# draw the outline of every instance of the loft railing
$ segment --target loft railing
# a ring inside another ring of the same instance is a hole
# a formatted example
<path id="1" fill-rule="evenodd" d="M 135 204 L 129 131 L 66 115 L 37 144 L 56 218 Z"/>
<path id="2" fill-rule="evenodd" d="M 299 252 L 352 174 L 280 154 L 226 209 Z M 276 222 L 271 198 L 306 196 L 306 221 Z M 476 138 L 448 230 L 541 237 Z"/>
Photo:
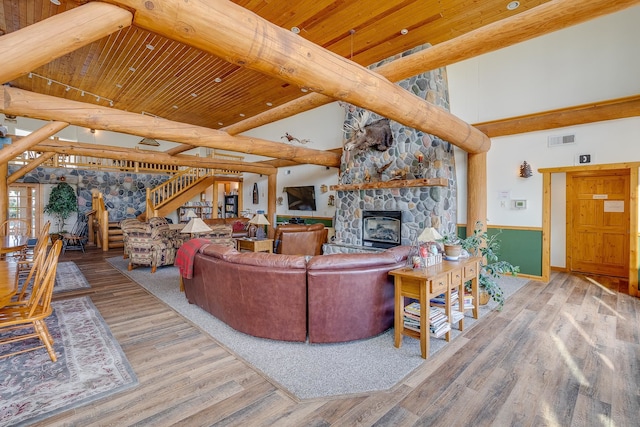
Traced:
<path id="1" fill-rule="evenodd" d="M 182 166 L 143 162 L 128 160 L 120 160 L 78 155 L 68 155 L 60 154 L 53 157 L 42 164 L 42 167 L 101 170 L 136 172 L 173 174 L 187 168 Z M 38 157 L 36 153 L 32 151 L 28 151 L 18 156 L 10 161 L 11 164 L 21 165 L 25 165 Z"/>
<path id="2" fill-rule="evenodd" d="M 102 158 L 90 156 L 59 154 L 44 162 L 41 166 L 46 167 L 78 169 L 105 170 L 125 171 L 132 172 L 158 173 L 173 174 L 188 169 L 187 166 L 168 165 L 168 164 L 144 162 L 129 160 L 121 160 Z M 13 159 L 8 163 L 23 166 L 38 158 L 38 154 L 34 151 L 26 151 Z M 209 150 L 207 158 L 220 160 L 243 161 L 244 157 L 218 152 L 214 150 Z M 228 169 L 215 169 L 212 173 L 224 175 L 242 175 L 240 171 Z"/>

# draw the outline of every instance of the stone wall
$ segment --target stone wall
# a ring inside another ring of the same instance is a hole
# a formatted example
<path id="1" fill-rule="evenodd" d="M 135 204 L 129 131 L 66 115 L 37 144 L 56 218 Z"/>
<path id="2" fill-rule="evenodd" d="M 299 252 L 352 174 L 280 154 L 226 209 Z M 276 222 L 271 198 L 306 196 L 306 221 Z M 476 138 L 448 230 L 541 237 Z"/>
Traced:
<path id="1" fill-rule="evenodd" d="M 165 174 L 138 173 L 92 170 L 82 170 L 62 168 L 37 168 L 24 176 L 19 182 L 47 184 L 57 184 L 63 175 L 66 181 L 77 189 L 79 212 L 84 214 L 92 209 L 92 192 L 96 190 L 103 194 L 106 207 L 109 212 L 110 220 L 117 221 L 124 218 L 137 216 L 146 210 L 146 188 L 153 188 L 170 178 Z M 12 173 L 19 168 L 12 166 L 9 173 Z"/>
<path id="2" fill-rule="evenodd" d="M 419 178 L 444 177 L 448 182 L 448 187 L 423 187 L 346 191 L 337 191 L 335 220 L 336 242 L 354 245 L 362 245 L 362 210 L 402 210 L 402 245 L 410 245 L 415 237 L 426 227 L 436 227 L 442 234 L 456 231 L 457 205 L 457 186 L 453 145 L 433 135 L 427 134 L 391 121 L 394 144 L 389 150 L 382 152 L 372 149 L 359 153 L 344 151 L 340 171 L 340 183 L 345 184 Z M 441 68 L 405 80 L 397 84 L 416 95 L 449 111 L 446 69 Z M 346 106 L 345 129 L 354 124 L 363 110 L 350 106 Z M 429 47 L 425 45 L 401 54 L 403 56 Z M 368 124 L 380 118 L 375 113 L 371 113 Z M 396 59 L 392 57 L 375 66 Z M 349 132 L 345 132 L 345 138 L 349 138 Z"/>

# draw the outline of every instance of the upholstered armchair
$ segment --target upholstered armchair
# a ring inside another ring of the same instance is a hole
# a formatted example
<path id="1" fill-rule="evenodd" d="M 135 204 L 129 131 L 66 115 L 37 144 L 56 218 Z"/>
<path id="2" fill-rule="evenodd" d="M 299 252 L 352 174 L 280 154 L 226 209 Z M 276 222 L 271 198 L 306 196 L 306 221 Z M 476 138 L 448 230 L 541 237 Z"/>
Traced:
<path id="1" fill-rule="evenodd" d="M 233 230 L 232 225 L 228 224 L 219 224 L 215 225 L 209 225 L 211 232 L 207 233 L 201 233 L 198 237 L 207 239 L 216 244 L 227 246 L 235 248 L 236 247 L 236 243 L 233 237 Z"/>
<path id="2" fill-rule="evenodd" d="M 157 217 L 150 219 L 146 222 L 127 220 L 120 222 L 124 237 L 124 257 L 129 259 L 129 264 L 128 269 L 132 270 L 136 265 L 151 266 L 151 273 L 154 273 L 158 266 L 173 265 L 178 248 L 182 245 L 183 241 L 180 237 L 169 228 L 169 224 L 165 218 Z"/>
<path id="3" fill-rule="evenodd" d="M 327 236 L 327 230 L 322 223 L 308 225 L 296 224 L 289 224 L 279 225 L 276 230 L 274 240 L 274 253 L 292 255 L 322 255 L 322 245 L 326 242 Z"/>

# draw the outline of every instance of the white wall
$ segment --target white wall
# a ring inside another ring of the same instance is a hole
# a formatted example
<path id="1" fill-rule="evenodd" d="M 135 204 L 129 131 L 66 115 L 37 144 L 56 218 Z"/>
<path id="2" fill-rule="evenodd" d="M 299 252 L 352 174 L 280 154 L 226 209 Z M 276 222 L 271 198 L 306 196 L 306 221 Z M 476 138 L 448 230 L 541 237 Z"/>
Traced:
<path id="1" fill-rule="evenodd" d="M 276 207 L 276 214 L 280 215 L 324 217 L 333 217 L 336 207 L 327 205 L 329 196 L 336 193 L 332 191 L 323 194 L 320 190 L 320 186 L 324 184 L 328 186 L 337 184 L 337 168 L 328 168 L 312 164 L 279 168 L 277 176 L 276 197 L 283 197 L 283 204 Z M 342 125 L 345 115 L 344 109 L 337 103 L 332 103 L 298 115 L 259 127 L 243 134 L 249 136 L 275 141 L 285 141 L 281 137 L 287 133 L 301 139 L 308 139 L 312 142 L 305 144 L 293 143 L 294 146 L 309 148 L 317 150 L 326 150 L 341 147 L 343 138 Z M 244 207 L 255 211 L 260 209 L 266 212 L 267 208 L 267 177 L 254 174 L 244 173 Z M 304 211 L 291 211 L 287 209 L 287 198 L 282 188 L 289 186 L 303 186 L 306 185 L 315 185 L 317 211 L 312 212 Z M 252 203 L 253 182 L 257 182 L 260 196 L 258 206 Z M 245 160 L 252 161 L 263 159 L 257 156 L 247 156 Z"/>
<path id="2" fill-rule="evenodd" d="M 471 123 L 475 123 L 633 95 L 640 93 L 640 20 L 640 5 L 636 7 L 447 67 L 452 113 Z M 488 176 L 488 223 L 493 225 L 542 227 L 542 176 L 535 171 L 539 168 L 575 165 L 577 154 L 591 154 L 594 164 L 640 161 L 640 118 L 629 118 L 492 139 L 492 146 L 487 156 Z M 565 252 L 564 174 L 553 174 L 552 179 L 552 266 L 564 266 Z M 466 223 L 466 173 L 466 168 L 462 166 L 465 155 L 458 150 L 456 157 L 459 187 L 458 223 Z M 548 136 L 576 134 L 576 144 L 552 148 L 548 146 Z M 534 174 L 530 179 L 518 178 L 518 167 L 525 160 L 531 164 Z M 524 199 L 529 203 L 526 210 L 511 210 L 510 200 L 501 199 L 506 193 L 510 199 Z"/>

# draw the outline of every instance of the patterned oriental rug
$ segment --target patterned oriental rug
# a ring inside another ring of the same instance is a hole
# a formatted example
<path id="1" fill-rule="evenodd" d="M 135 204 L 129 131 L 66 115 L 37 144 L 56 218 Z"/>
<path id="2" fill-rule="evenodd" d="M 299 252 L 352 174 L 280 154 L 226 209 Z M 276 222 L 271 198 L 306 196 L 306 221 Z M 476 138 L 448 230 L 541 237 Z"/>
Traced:
<path id="1" fill-rule="evenodd" d="M 121 348 L 88 296 L 53 302 L 54 313 L 45 321 L 54 340 L 54 347 L 59 361 L 52 363 L 45 348 L 0 360 L 0 426 L 26 425 L 78 406 L 100 399 L 137 385 L 138 381 Z M 0 346 L 0 355 L 23 346 L 34 345 L 34 340 Z"/>
<path id="2" fill-rule="evenodd" d="M 83 288 L 90 288 L 90 285 L 75 263 L 71 261 L 64 262 L 59 262 L 56 271 L 56 278 L 54 288 L 54 293 L 63 292 Z"/>
<path id="3" fill-rule="evenodd" d="M 53 293 L 65 292 L 85 288 L 90 288 L 90 285 L 75 263 L 71 261 L 64 262 L 59 262 L 56 271 L 56 276 Z M 22 273 L 19 282 L 19 288 L 22 284 L 29 272 L 27 271 Z"/>

